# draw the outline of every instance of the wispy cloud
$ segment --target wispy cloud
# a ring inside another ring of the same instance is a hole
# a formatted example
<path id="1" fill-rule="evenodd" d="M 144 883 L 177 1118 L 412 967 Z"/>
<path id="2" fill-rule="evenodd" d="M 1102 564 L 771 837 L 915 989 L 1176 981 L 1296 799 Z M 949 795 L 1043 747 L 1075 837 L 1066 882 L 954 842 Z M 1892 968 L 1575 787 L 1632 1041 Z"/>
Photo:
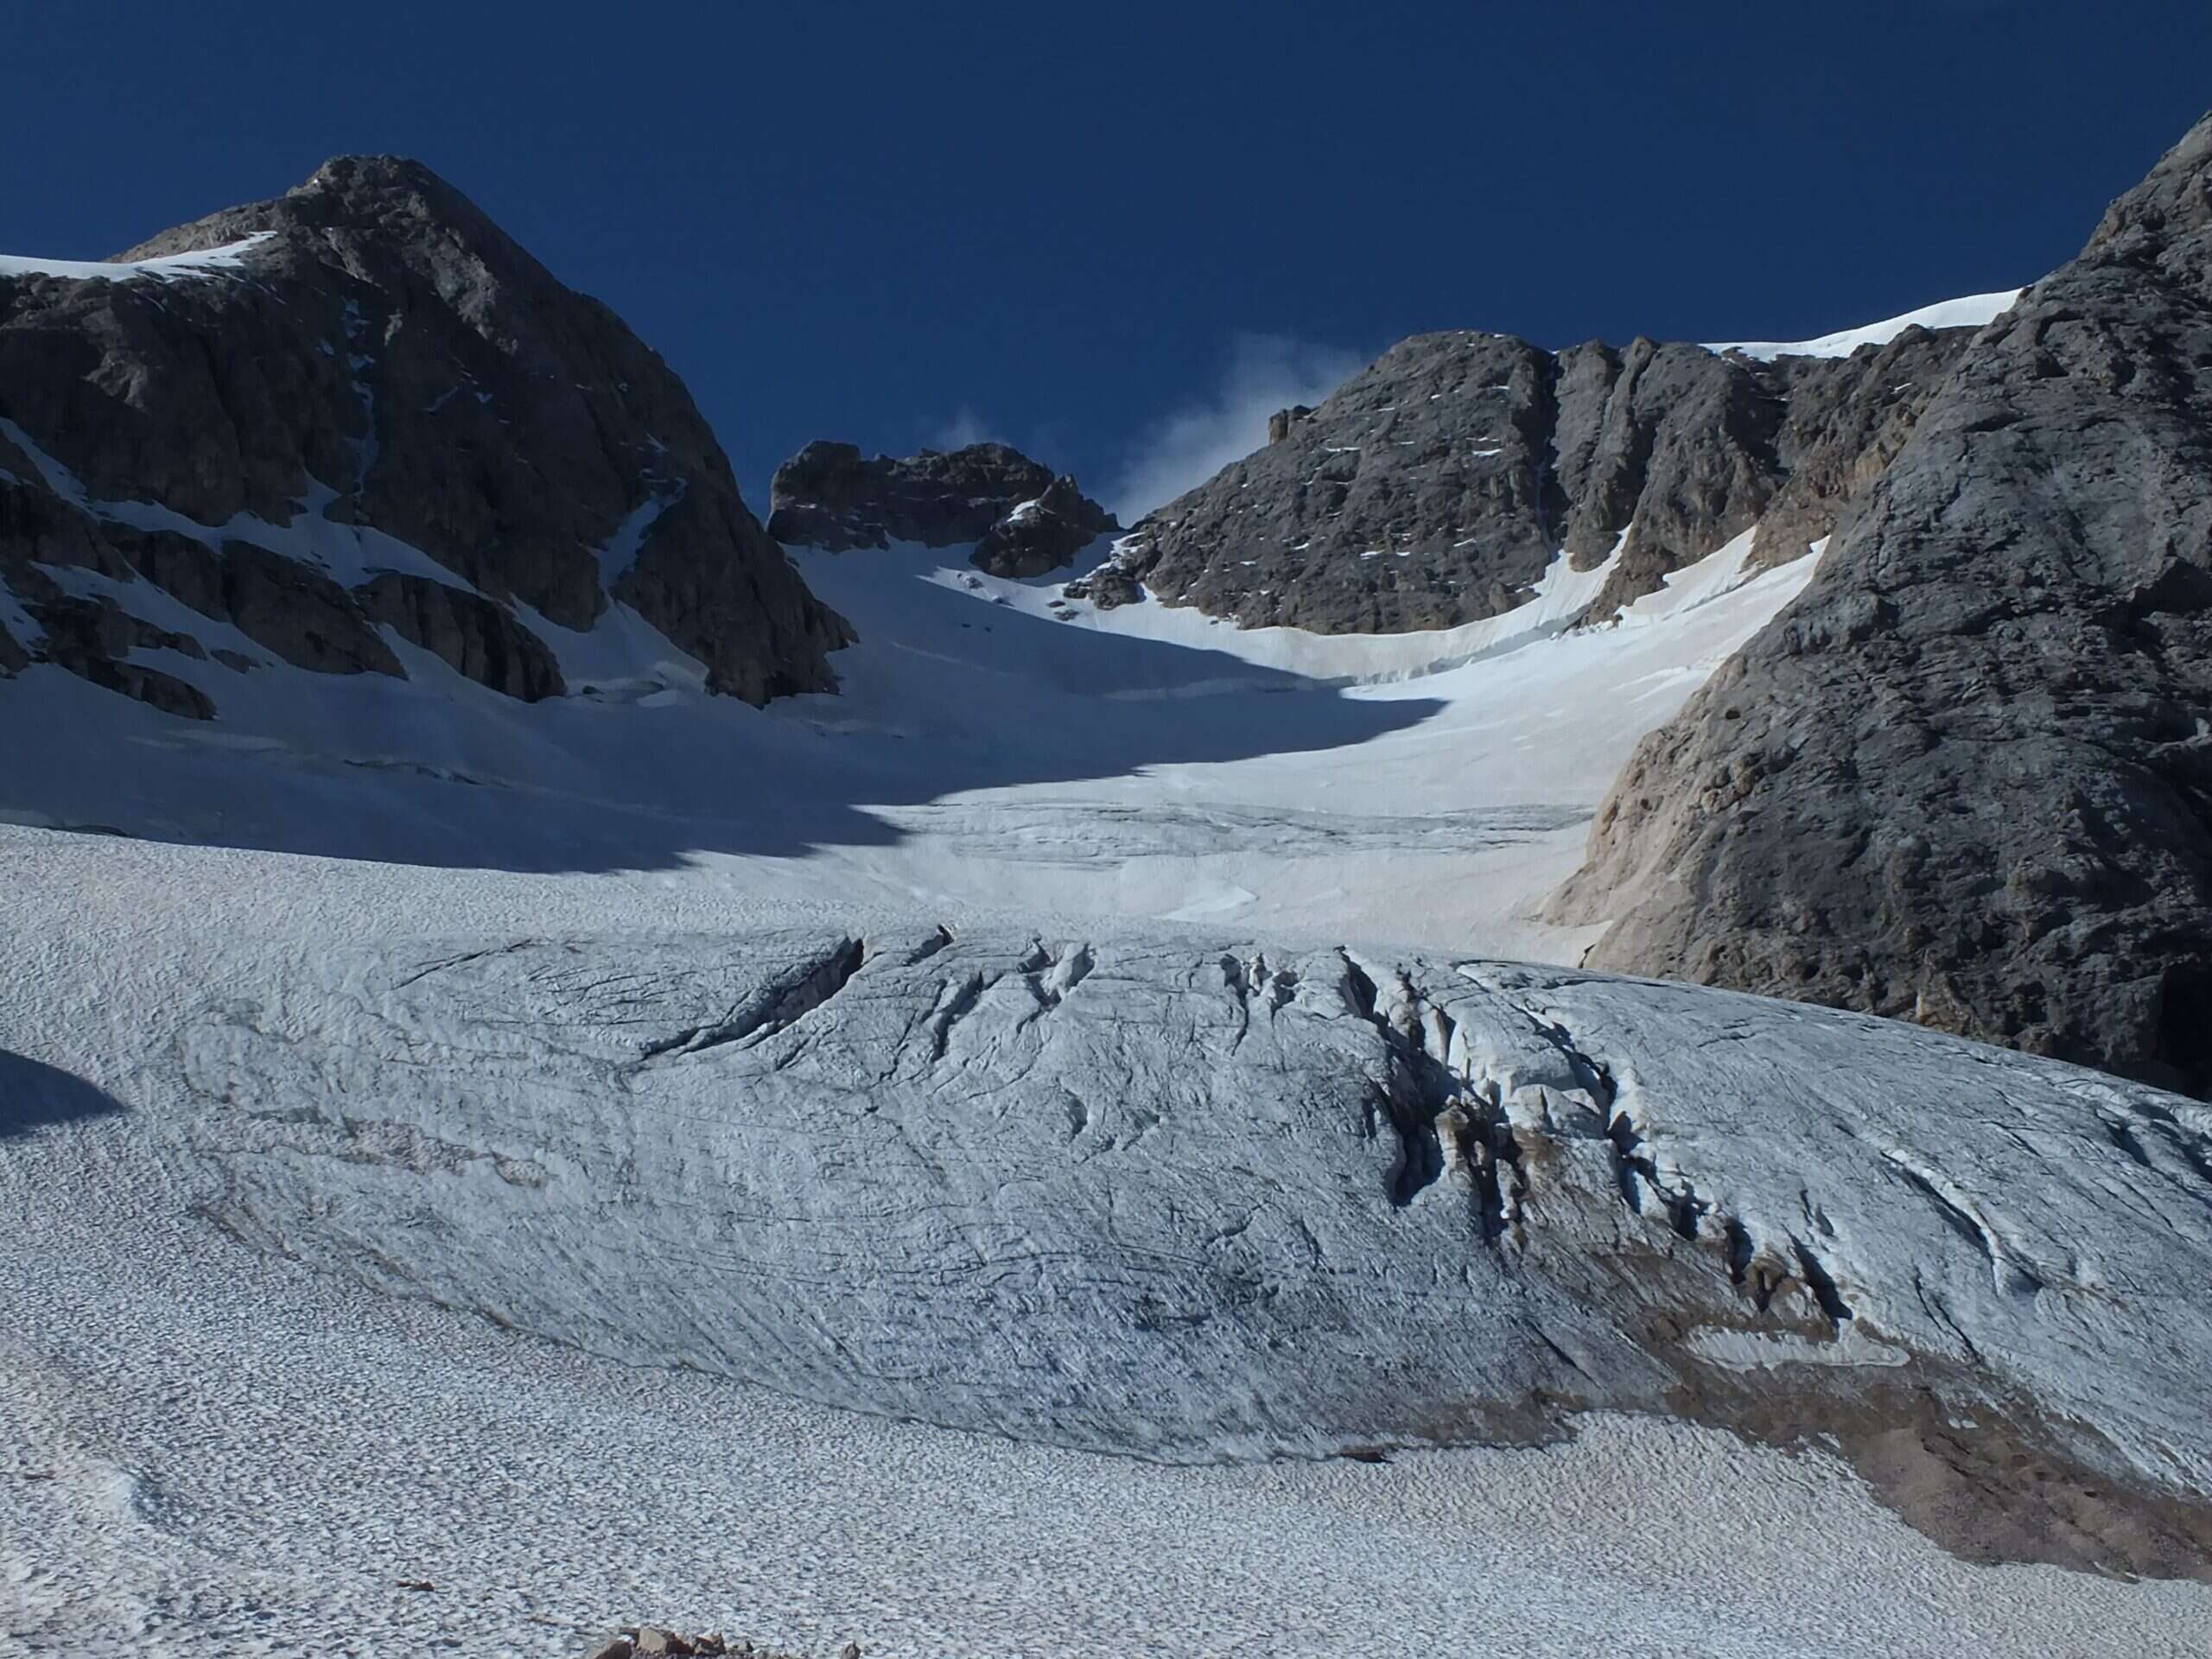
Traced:
<path id="1" fill-rule="evenodd" d="M 1292 404 L 1316 404 L 1365 363 L 1356 352 L 1277 335 L 1242 333 L 1233 338 L 1221 376 L 1212 390 L 1146 428 L 1133 442 L 1128 461 L 1108 493 L 1108 503 L 1126 524 L 1202 482 L 1226 465 L 1263 446 L 1268 415 Z"/>
<path id="2" fill-rule="evenodd" d="M 927 448 L 948 452 L 983 442 L 1005 441 L 997 431 L 969 406 L 963 404 L 950 420 L 938 426 L 925 441 Z"/>

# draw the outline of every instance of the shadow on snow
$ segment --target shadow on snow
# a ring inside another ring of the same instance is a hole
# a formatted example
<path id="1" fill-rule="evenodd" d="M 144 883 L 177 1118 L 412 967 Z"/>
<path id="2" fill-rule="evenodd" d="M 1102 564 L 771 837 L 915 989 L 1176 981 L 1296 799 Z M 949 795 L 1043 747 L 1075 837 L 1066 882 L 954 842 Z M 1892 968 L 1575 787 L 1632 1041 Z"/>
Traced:
<path id="1" fill-rule="evenodd" d="M 1347 749 L 1427 720 L 1444 705 L 1430 699 L 1370 700 L 1226 654 L 1058 622 L 924 580 L 897 555 L 810 556 L 808 581 L 857 626 L 861 643 L 836 655 L 842 694 L 782 699 L 764 711 L 662 683 L 570 675 L 570 696 L 526 706 L 463 680 L 426 655 L 408 656 L 410 680 L 185 664 L 215 696 L 219 719 L 207 723 L 170 717 L 45 665 L 0 683 L 0 721 L 21 751 L 0 784 L 0 816 L 60 828 L 429 866 L 546 872 L 670 868 L 702 852 L 798 857 L 821 848 L 892 846 L 906 833 L 874 810 L 922 805 L 966 791 L 1134 776 L 1152 767 Z"/>

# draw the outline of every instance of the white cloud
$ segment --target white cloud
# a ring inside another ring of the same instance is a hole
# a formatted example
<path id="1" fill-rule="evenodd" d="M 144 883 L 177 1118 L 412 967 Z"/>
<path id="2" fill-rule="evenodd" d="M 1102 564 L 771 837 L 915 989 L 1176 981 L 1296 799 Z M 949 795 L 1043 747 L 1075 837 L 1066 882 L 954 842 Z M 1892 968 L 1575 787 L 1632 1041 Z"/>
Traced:
<path id="1" fill-rule="evenodd" d="M 1223 373 L 1214 391 L 1162 418 L 1140 434 L 1119 476 L 1108 493 L 1108 503 L 1127 524 L 1202 482 L 1230 463 L 1264 446 L 1268 417 L 1276 410 L 1296 404 L 1318 404 L 1367 360 L 1348 350 L 1274 335 L 1242 333 L 1234 338 Z"/>
<path id="2" fill-rule="evenodd" d="M 1005 441 L 970 407 L 963 404 L 950 420 L 938 427 L 926 441 L 926 448 L 948 452 L 983 442 Z"/>

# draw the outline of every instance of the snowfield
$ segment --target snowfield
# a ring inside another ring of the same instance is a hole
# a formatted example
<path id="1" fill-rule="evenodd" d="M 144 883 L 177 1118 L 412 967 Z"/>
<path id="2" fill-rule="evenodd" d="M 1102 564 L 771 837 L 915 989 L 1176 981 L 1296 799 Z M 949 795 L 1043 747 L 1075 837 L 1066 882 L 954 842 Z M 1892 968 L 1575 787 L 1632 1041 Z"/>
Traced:
<path id="1" fill-rule="evenodd" d="M 1757 341 L 1714 343 L 1706 348 L 1717 353 L 1737 353 L 1757 360 L 1770 362 L 1783 357 L 1847 358 L 1864 345 L 1885 346 L 1911 327 L 1936 329 L 1983 327 L 2010 308 L 2025 289 L 2018 289 L 1965 296 L 1929 305 L 1880 321 L 1806 340 L 1793 342 Z"/>
<path id="2" fill-rule="evenodd" d="M 1579 864 L 1587 819 L 1635 744 L 1809 579 L 1811 559 L 1748 576 L 1748 534 L 1634 607 L 1612 627 L 1562 632 L 1601 588 L 1607 567 L 1575 574 L 1561 561 L 1522 608 L 1459 630 L 1368 638 L 1240 630 L 1155 601 L 1103 612 L 1062 597 L 1063 581 L 1004 582 L 967 569 L 958 549 L 798 555 L 809 585 L 857 626 L 865 643 L 836 657 L 842 694 L 783 699 L 760 711 L 705 693 L 700 668 L 620 603 L 582 634 L 523 615 L 557 655 L 572 695 L 527 706 L 486 690 L 385 629 L 410 678 L 306 673 L 194 616 L 151 584 L 67 575 L 153 623 L 194 629 L 257 664 L 248 674 L 159 649 L 132 653 L 213 699 L 217 721 L 178 721 L 44 664 L 0 690 L 13 753 L 0 782 L 0 820 L 387 861 L 532 870 L 684 870 L 764 896 L 850 891 L 892 906 L 983 910 L 1040 926 L 1058 917 L 1224 918 L 1272 936 L 1373 938 L 1567 961 L 1597 930 L 1560 931 L 1535 919 L 1541 897 Z M 294 528 L 328 557 L 411 569 L 419 551 L 323 543 L 357 532 L 303 516 Z"/>
<path id="3" fill-rule="evenodd" d="M 2199 1655 L 2212 1645 L 2212 1588 L 1950 1554 L 2155 1560 L 2106 1507 L 2114 1491 L 2187 1502 L 2212 1486 L 2201 1377 L 2212 1347 L 2212 1117 L 2173 1096 L 1878 1021 L 1572 970 L 1584 937 L 1534 920 L 1630 747 L 1804 586 L 1814 560 L 1750 576 L 1745 537 L 1601 628 L 1566 631 L 1590 574 L 1557 567 L 1528 607 L 1467 630 L 1363 640 L 1236 631 L 1151 601 L 1111 612 L 963 569 L 957 550 L 802 556 L 809 585 L 858 626 L 842 694 L 748 709 L 702 694 L 696 668 L 622 607 L 556 645 L 572 695 L 524 707 L 397 643 L 412 680 L 228 669 L 150 652 L 218 699 L 212 725 L 170 720 L 42 666 L 0 686 L 11 751 L 0 794 L 0 1643 L 66 1654 L 565 1653 L 635 1618 L 872 1656 L 1030 1654 Z M 2013 1499 L 2045 1476 L 2069 1488 L 2064 1526 L 2034 1537 Z M 1897 1454 L 1916 1425 L 1948 1435 L 1969 1484 Z M 1478 1436 L 1509 1446 L 1333 1456 Z"/>
<path id="4" fill-rule="evenodd" d="M 246 255 L 269 238 L 265 232 L 218 247 L 131 262 L 68 261 L 23 256 L 0 255 L 0 277 L 41 276 L 74 280 L 88 279 L 122 282 L 149 279 L 164 283 L 228 274 L 246 269 Z"/>

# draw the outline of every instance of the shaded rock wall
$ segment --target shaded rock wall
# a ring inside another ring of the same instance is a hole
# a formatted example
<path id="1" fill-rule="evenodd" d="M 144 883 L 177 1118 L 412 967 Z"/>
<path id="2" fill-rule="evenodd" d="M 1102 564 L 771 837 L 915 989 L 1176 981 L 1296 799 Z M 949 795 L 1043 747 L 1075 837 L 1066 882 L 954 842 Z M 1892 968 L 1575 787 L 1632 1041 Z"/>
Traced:
<path id="1" fill-rule="evenodd" d="M 0 417 L 14 432 L 0 448 L 0 577 L 35 617 L 54 598 L 37 565 L 75 565 L 150 582 L 209 616 L 232 622 L 295 665 L 333 671 L 400 671 L 372 625 L 391 621 L 461 671 L 513 696 L 548 695 L 560 683 L 516 604 L 568 629 L 588 629 L 612 598 L 625 601 L 708 668 L 713 687 L 750 700 L 835 685 L 826 657 L 850 632 L 813 599 L 741 501 L 725 458 L 679 380 L 601 304 L 566 289 L 449 186 L 413 162 L 349 156 L 331 162 L 284 198 L 219 213 L 131 250 L 126 262 L 245 243 L 231 269 L 108 280 L 30 274 L 0 279 Z M 177 533 L 157 543 L 137 533 L 156 522 Z M 334 581 L 334 548 L 359 567 Z"/>
<path id="2" fill-rule="evenodd" d="M 2204 1094 L 2212 1090 L 2212 120 L 2205 122 L 2108 213 L 2080 257 L 2036 286 L 1974 342 L 1828 551 L 1810 588 L 1637 753 L 1595 823 L 1589 862 L 1554 902 L 1555 918 L 1616 921 L 1591 962 L 1891 1014 Z"/>

